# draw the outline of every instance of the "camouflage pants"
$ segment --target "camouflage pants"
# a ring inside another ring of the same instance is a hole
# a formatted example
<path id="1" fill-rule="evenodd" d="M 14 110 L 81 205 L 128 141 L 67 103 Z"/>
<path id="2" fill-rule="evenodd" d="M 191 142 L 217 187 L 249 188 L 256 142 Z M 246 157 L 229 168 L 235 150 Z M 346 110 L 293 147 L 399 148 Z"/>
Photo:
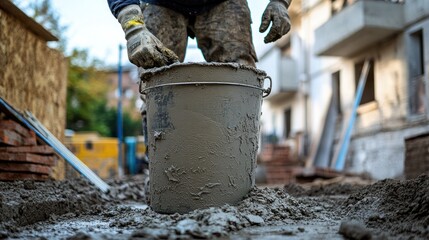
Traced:
<path id="1" fill-rule="evenodd" d="M 196 37 L 198 46 L 201 50 L 206 61 L 211 62 L 236 62 L 249 65 L 254 67 L 257 59 L 252 40 L 250 11 L 248 7 L 247 0 L 228 0 L 221 3 L 210 10 L 197 16 L 187 16 L 164 7 L 160 6 L 147 4 L 142 6 L 144 16 L 147 28 L 167 47 L 175 52 L 183 62 L 185 56 L 188 37 Z"/>

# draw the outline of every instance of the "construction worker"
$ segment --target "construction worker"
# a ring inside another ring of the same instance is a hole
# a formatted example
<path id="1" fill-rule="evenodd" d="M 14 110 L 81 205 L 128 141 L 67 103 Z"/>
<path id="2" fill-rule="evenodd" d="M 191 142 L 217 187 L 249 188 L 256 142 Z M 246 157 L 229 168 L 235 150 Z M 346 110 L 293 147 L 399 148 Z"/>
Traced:
<path id="1" fill-rule="evenodd" d="M 184 60 L 188 36 L 197 39 L 198 46 L 207 62 L 234 62 L 254 66 L 257 59 L 252 40 L 250 11 L 246 0 L 143 0 L 141 6 L 139 0 L 107 0 L 113 14 L 119 21 L 125 33 L 129 60 L 137 66 L 145 69 L 167 65 Z M 290 29 L 290 21 L 287 10 L 292 0 L 270 0 L 263 14 L 259 32 L 266 32 L 271 22 L 271 27 L 263 42 L 267 43 L 275 41 L 287 33 Z"/>
<path id="2" fill-rule="evenodd" d="M 246 0 L 143 0 L 141 4 L 139 0 L 108 0 L 109 8 L 121 25 L 125 33 L 129 60 L 138 67 L 145 69 L 164 66 L 184 60 L 186 51 L 188 37 L 197 39 L 198 46 L 207 62 L 234 62 L 255 67 L 257 59 L 252 40 L 250 11 Z M 290 31 L 290 21 L 287 8 L 292 0 L 270 0 L 263 14 L 259 32 L 265 32 L 271 24 L 271 28 L 264 40 L 265 44 L 275 41 Z M 144 135 L 147 136 L 146 121 L 145 116 L 146 112 L 145 105 L 141 110 L 143 121 L 143 127 Z M 147 203 L 149 203 L 149 178 L 145 182 L 145 190 Z"/>

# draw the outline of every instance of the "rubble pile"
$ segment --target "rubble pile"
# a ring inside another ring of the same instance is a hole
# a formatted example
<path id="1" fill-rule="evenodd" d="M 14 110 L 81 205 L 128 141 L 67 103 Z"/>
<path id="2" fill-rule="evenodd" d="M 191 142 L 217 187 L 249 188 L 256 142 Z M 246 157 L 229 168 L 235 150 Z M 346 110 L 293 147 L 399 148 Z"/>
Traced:
<path id="1" fill-rule="evenodd" d="M 429 175 L 422 175 L 417 178 L 410 180 L 402 181 L 389 179 L 380 181 L 368 186 L 364 187 L 350 196 L 343 204 L 343 211 L 349 218 L 363 221 L 368 227 L 381 229 L 387 232 L 399 233 L 413 233 L 422 236 L 429 237 Z"/>
<path id="2" fill-rule="evenodd" d="M 302 203 L 285 193 L 280 189 L 258 188 L 254 188 L 238 206 L 225 205 L 221 207 L 214 207 L 206 209 L 195 210 L 186 214 L 177 214 L 169 215 L 159 214 L 147 208 L 142 211 L 140 217 L 136 218 L 135 214 L 131 214 L 120 221 L 112 224 L 111 227 L 132 226 L 140 230 L 133 232 L 132 236 L 137 237 L 160 238 L 170 237 L 174 239 L 175 237 L 184 236 L 200 238 L 209 238 L 225 236 L 229 233 L 253 226 L 260 226 L 279 225 L 287 221 L 309 219 L 314 216 Z"/>
<path id="3" fill-rule="evenodd" d="M 110 201 L 120 202 L 129 201 L 137 201 L 142 203 L 146 203 L 145 186 L 148 179 L 148 175 L 146 173 L 141 175 L 132 176 L 119 179 L 113 179 L 106 182 L 111 186 L 109 193 L 103 194 L 103 198 Z"/>
<path id="4" fill-rule="evenodd" d="M 195 210 L 186 214 L 158 214 L 145 204 L 144 187 L 146 177 L 142 175 L 108 182 L 113 187 L 109 193 L 102 193 L 83 178 L 60 182 L 48 181 L 38 182 L 30 181 L 0 182 L 0 236 L 14 238 L 32 238 L 37 237 L 83 239 L 176 239 L 203 238 L 221 238 L 236 237 L 240 239 L 255 236 L 249 239 L 260 239 L 266 236 L 293 236 L 304 239 L 312 239 L 324 236 L 328 239 L 342 239 L 342 235 L 347 238 L 400 239 L 427 239 L 429 235 L 428 227 L 429 215 L 429 176 L 425 175 L 415 179 L 406 181 L 392 180 L 385 180 L 366 186 L 345 185 L 340 183 L 310 188 L 293 185 L 282 188 L 255 188 L 236 206 L 227 205 Z M 291 196 L 289 193 L 300 196 Z"/>
<path id="5" fill-rule="evenodd" d="M 70 213 L 74 213 L 83 214 L 97 209 L 99 205 L 105 203 L 99 191 L 85 180 L 81 179 L 73 179 L 60 182 L 54 181 L 49 181 L 37 182 L 28 180 L 9 182 L 0 182 L 0 230 L 3 229 L 14 232 L 21 226 L 23 226 L 41 221 L 47 220 L 52 217 Z"/>

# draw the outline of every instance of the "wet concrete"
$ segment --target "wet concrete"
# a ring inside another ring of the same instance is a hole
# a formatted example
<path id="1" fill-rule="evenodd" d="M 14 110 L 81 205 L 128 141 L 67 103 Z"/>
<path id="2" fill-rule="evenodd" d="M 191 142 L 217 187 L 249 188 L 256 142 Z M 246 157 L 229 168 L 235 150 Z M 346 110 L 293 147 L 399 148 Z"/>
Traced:
<path id="1" fill-rule="evenodd" d="M 140 194 L 144 177 L 139 177 L 109 182 L 117 190 L 109 194 L 101 194 L 85 180 L 71 180 L 59 183 L 49 182 L 26 182 L 0 183 L 1 208 L 0 237 L 14 239 L 167 239 L 211 238 L 232 239 L 342 239 L 346 237 L 350 239 L 429 239 L 429 196 L 429 176 L 423 176 L 409 181 L 385 180 L 366 186 L 359 186 L 357 191 L 343 195 L 344 186 L 337 184 L 322 188 L 327 190 L 326 195 L 320 187 L 317 196 L 309 196 L 302 192 L 296 197 L 281 188 L 254 188 L 245 199 L 235 206 L 228 205 L 196 210 L 186 214 L 158 214 L 144 203 L 144 195 Z M 30 215 L 25 212 L 29 203 L 33 203 Z M 46 202 L 55 207 L 47 207 Z"/>

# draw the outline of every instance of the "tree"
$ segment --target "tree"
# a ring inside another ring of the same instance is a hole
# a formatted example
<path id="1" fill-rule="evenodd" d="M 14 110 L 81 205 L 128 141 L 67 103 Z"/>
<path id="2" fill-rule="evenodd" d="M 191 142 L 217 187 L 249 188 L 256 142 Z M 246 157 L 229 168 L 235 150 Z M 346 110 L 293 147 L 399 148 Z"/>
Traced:
<path id="1" fill-rule="evenodd" d="M 106 78 L 106 74 L 98 70 L 99 61 L 95 60 L 89 60 L 88 54 L 86 50 L 80 50 L 74 49 L 68 59 L 69 63 L 67 95 L 67 128 L 79 131 L 96 131 L 103 135 L 111 135 L 110 128 L 103 122 L 98 122 L 99 115 L 103 113 L 106 109 L 106 95 L 107 87 L 104 83 Z"/>
<path id="2" fill-rule="evenodd" d="M 106 83 L 107 73 L 101 70 L 102 66 L 99 60 L 90 60 L 87 51 L 74 49 L 69 59 L 68 85 L 67 92 L 67 128 L 77 131 L 95 131 L 104 136 L 108 136 L 117 137 L 117 109 L 107 107 L 107 98 L 106 94 L 108 87 Z M 141 125 L 140 121 L 133 120 L 128 112 L 124 111 L 123 115 L 124 131 L 124 135 L 141 135 Z"/>
<path id="3" fill-rule="evenodd" d="M 31 1 L 19 0 L 13 0 L 14 4 L 20 7 L 25 13 L 31 17 L 36 21 L 43 26 L 59 39 L 59 42 L 51 42 L 48 44 L 52 47 L 64 52 L 66 48 L 67 43 L 64 34 L 68 27 L 60 24 L 60 16 L 53 7 L 50 0 L 40 0 L 42 1 L 35 0 Z"/>

